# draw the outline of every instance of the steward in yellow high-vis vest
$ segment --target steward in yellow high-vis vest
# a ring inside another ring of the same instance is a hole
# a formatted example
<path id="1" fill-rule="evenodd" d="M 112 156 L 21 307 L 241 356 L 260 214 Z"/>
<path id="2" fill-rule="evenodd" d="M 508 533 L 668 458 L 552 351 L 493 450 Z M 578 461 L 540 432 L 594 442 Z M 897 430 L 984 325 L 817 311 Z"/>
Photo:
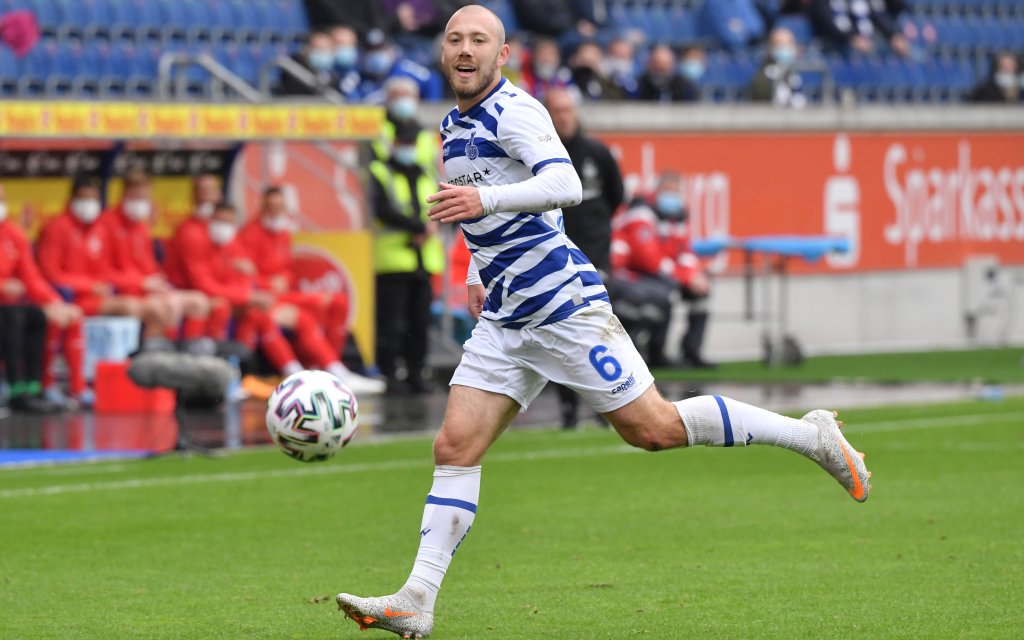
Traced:
<path id="1" fill-rule="evenodd" d="M 367 196 L 374 215 L 376 291 L 377 299 L 377 364 L 388 379 L 390 388 L 419 392 L 426 389 L 423 374 L 427 352 L 431 305 L 433 298 L 431 276 L 443 272 L 445 256 L 443 247 L 437 235 L 437 223 L 429 221 L 427 197 L 439 190 L 436 180 L 417 160 L 416 127 L 399 127 L 387 161 L 374 160 L 370 163 Z M 397 374 L 402 371 L 407 373 L 400 379 Z"/>

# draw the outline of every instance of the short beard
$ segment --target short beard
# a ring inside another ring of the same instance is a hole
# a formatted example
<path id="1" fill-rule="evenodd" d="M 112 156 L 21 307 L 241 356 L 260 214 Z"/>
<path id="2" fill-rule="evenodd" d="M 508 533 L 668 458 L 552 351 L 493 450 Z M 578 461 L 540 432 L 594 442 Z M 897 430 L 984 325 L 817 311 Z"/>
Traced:
<path id="1" fill-rule="evenodd" d="M 458 99 L 467 99 L 472 98 L 478 95 L 489 86 L 489 85 L 499 73 L 499 67 L 496 61 L 486 76 L 482 77 L 478 85 L 466 89 L 460 90 L 453 81 L 453 77 L 456 71 L 448 69 L 448 79 L 453 91 Z"/>

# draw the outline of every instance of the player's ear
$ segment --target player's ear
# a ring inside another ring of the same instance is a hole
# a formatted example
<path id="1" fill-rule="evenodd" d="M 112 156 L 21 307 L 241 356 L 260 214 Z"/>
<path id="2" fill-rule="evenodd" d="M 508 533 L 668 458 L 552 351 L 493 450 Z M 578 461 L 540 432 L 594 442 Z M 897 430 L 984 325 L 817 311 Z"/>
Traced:
<path id="1" fill-rule="evenodd" d="M 499 50 L 498 65 L 503 66 L 507 63 L 510 53 L 510 46 L 507 44 L 503 44 Z"/>

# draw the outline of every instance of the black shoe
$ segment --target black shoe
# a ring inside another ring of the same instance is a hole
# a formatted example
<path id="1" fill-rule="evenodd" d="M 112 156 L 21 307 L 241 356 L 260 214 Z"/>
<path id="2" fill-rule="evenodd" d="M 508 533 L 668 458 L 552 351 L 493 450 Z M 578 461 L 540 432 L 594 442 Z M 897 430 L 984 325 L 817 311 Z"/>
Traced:
<path id="1" fill-rule="evenodd" d="M 65 410 L 64 406 L 50 401 L 38 395 L 19 395 L 10 399 L 10 409 L 15 412 L 39 414 L 51 414 L 58 413 Z"/>

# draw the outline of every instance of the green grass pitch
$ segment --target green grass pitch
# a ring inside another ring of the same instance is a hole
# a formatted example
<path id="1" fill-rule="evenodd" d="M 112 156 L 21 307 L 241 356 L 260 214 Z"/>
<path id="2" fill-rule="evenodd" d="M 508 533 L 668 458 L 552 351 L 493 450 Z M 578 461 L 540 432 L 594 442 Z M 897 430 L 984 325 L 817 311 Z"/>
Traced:
<path id="1" fill-rule="evenodd" d="M 540 430 L 513 432 L 502 438 L 485 460 L 480 512 L 440 592 L 434 638 L 461 638 L 871 638 L 1020 638 L 1024 587 L 1024 398 L 1000 402 L 844 411 L 853 444 L 868 453 L 875 493 L 859 506 L 823 471 L 792 453 L 769 448 L 688 450 L 651 454 L 630 451 L 611 433 L 596 429 L 575 433 Z M 218 459 L 174 459 L 0 471 L 0 639 L 327 639 L 395 637 L 375 630 L 362 633 L 333 606 L 335 592 L 388 593 L 404 581 L 416 549 L 421 508 L 430 483 L 430 440 L 422 438 L 354 445 L 326 464 L 301 465 L 272 450 L 247 451 Z"/>

